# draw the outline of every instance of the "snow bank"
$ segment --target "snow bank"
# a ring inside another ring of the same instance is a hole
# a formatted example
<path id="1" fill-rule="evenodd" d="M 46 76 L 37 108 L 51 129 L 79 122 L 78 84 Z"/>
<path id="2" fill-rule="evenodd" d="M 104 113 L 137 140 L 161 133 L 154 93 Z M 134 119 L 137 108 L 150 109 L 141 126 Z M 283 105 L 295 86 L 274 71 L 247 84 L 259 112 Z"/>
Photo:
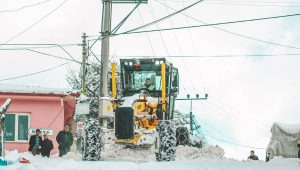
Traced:
<path id="1" fill-rule="evenodd" d="M 224 158 L 218 159 L 207 158 L 210 156 L 194 157 L 195 155 L 199 155 L 201 149 L 179 146 L 177 149 L 177 156 L 176 161 L 164 162 L 156 162 L 154 159 L 154 155 L 151 151 L 146 151 L 142 154 L 140 150 L 124 149 L 124 146 L 116 145 L 107 145 L 105 148 L 100 161 L 87 161 L 77 160 L 81 154 L 69 153 L 61 158 L 56 154 L 49 158 L 42 157 L 39 155 L 33 156 L 27 152 L 18 154 L 20 156 L 30 160 L 30 164 L 15 163 L 7 166 L 0 167 L 1 170 L 53 170 L 51 169 L 60 170 L 97 170 L 101 169 L 118 170 L 122 169 L 139 170 L 167 170 L 165 169 L 180 170 L 184 169 L 193 170 L 252 170 L 281 170 L 285 169 L 292 170 L 299 170 L 299 159 L 291 158 L 293 159 L 288 159 L 280 157 L 274 157 L 274 159 L 269 162 L 255 161 L 257 162 L 243 162 Z M 222 155 L 223 150 L 219 147 L 211 147 L 202 148 L 201 155 Z M 17 154 L 17 150 L 11 152 L 7 152 L 7 157 Z M 145 162 L 137 161 L 134 159 L 145 160 Z"/>
<path id="2" fill-rule="evenodd" d="M 6 150 L 6 154 L 7 156 L 5 158 L 7 162 L 7 164 L 11 165 L 9 164 L 19 163 L 22 157 L 20 156 L 17 150 L 13 150 L 15 151 L 7 152 Z"/>
<path id="3" fill-rule="evenodd" d="M 146 149 L 141 148 L 133 149 L 126 148 L 125 146 L 121 145 L 105 145 L 104 151 L 101 154 L 101 158 L 105 160 L 117 159 L 120 160 L 130 160 L 136 162 L 156 161 L 155 155 L 151 150 L 150 148 Z M 220 148 L 221 147 L 210 146 L 202 148 L 183 146 L 182 147 L 181 145 L 177 147 L 176 154 L 176 160 L 191 160 L 197 158 L 216 158 L 220 159 L 223 158 L 224 154 L 225 154 L 224 149 Z"/>

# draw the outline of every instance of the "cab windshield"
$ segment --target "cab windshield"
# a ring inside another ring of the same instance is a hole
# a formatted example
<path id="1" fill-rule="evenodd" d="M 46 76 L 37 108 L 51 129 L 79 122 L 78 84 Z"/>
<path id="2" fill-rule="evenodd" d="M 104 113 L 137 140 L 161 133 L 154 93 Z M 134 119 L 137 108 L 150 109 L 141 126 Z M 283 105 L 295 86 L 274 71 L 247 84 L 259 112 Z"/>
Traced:
<path id="1" fill-rule="evenodd" d="M 145 88 L 145 83 L 147 79 L 150 79 L 151 85 L 153 85 L 155 90 L 161 90 L 161 77 L 160 72 L 150 71 L 126 71 L 125 74 L 123 72 L 124 90 L 138 90 L 142 88 Z"/>

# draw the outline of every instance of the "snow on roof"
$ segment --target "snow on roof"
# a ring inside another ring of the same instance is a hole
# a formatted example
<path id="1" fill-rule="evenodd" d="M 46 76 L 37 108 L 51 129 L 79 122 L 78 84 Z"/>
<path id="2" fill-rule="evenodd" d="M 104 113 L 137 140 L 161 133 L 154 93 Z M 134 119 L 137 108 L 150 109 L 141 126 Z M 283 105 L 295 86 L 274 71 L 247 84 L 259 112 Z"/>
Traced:
<path id="1" fill-rule="evenodd" d="M 0 84 L 0 92 L 18 93 L 28 93 L 45 94 L 64 94 L 72 92 L 72 93 L 76 93 L 79 91 L 74 90 L 72 91 L 72 89 L 68 88 L 53 88 L 43 87 L 25 86 L 18 85 L 4 84 Z"/>
<path id="2" fill-rule="evenodd" d="M 286 124 L 275 122 L 274 124 L 280 128 L 282 130 L 287 133 L 294 134 L 299 133 L 300 131 L 300 124 Z"/>

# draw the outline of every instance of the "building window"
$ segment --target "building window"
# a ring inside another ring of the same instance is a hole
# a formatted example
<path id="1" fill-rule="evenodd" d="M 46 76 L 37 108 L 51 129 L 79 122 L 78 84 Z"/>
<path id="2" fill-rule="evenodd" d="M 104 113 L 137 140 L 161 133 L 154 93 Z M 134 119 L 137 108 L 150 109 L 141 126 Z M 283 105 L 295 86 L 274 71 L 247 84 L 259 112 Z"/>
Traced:
<path id="1" fill-rule="evenodd" d="M 6 136 L 5 141 L 26 141 L 28 140 L 28 136 L 27 132 L 29 125 L 29 114 L 20 113 L 16 113 L 12 114 L 10 113 L 5 115 L 5 130 L 6 130 L 5 134 Z"/>

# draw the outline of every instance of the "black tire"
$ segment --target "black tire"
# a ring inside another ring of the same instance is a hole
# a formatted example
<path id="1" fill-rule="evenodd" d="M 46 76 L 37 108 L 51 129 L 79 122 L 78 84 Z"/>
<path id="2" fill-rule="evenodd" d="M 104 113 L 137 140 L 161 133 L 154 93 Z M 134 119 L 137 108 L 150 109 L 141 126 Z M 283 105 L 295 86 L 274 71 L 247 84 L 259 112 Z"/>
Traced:
<path id="1" fill-rule="evenodd" d="M 159 161 L 175 161 L 176 151 L 176 128 L 174 123 L 172 122 L 174 121 L 166 120 L 160 120 L 157 125 L 156 129 L 159 134 L 159 141 L 160 139 L 159 146 L 159 153 L 156 153 L 156 160 Z"/>
<path id="2" fill-rule="evenodd" d="M 189 131 L 187 127 L 178 127 L 176 130 L 176 146 L 180 145 L 189 146 L 190 146 L 190 142 Z"/>
<path id="3" fill-rule="evenodd" d="M 114 117 L 112 117 L 108 119 L 107 122 L 107 129 L 114 129 Z"/>
<path id="4" fill-rule="evenodd" d="M 82 159 L 85 160 L 92 161 L 96 161 L 100 160 L 100 157 L 101 151 L 104 145 L 103 137 L 103 133 L 100 125 L 97 119 L 89 118 L 84 124 L 83 134 L 82 145 L 81 144 L 82 150 Z"/>

